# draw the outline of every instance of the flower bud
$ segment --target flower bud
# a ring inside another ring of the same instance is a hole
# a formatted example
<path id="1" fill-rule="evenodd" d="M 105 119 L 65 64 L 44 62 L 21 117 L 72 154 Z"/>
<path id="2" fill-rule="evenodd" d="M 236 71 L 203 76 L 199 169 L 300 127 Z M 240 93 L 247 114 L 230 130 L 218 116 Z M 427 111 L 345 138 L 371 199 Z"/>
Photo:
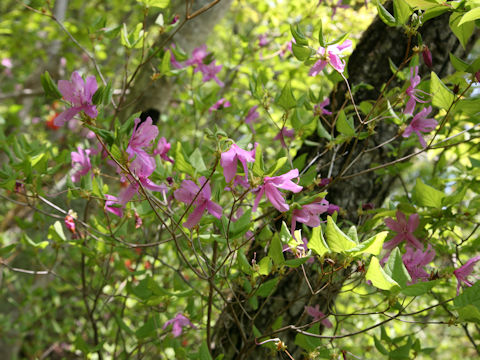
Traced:
<path id="1" fill-rule="evenodd" d="M 422 53 L 423 58 L 424 62 L 427 67 L 432 68 L 433 64 L 432 59 L 432 55 L 429 49 L 426 45 L 424 45 Z"/>

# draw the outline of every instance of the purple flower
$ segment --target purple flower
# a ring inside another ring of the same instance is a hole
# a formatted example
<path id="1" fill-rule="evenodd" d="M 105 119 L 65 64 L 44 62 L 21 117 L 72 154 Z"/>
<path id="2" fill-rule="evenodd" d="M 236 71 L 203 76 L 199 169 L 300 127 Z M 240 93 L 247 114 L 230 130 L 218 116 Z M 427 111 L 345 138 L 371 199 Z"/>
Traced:
<path id="1" fill-rule="evenodd" d="M 215 65 L 215 61 L 212 61 L 211 63 L 207 65 L 203 64 L 199 65 L 198 70 L 202 72 L 203 76 L 202 81 L 206 82 L 212 79 L 215 80 L 220 87 L 224 87 L 224 82 L 220 81 L 217 75 L 221 70 L 222 69 L 222 65 Z"/>
<path id="2" fill-rule="evenodd" d="M 133 132 L 126 151 L 129 155 L 129 159 L 133 160 L 129 168 L 139 177 L 147 177 L 152 174 L 156 167 L 156 163 L 154 158 L 150 154 L 146 152 L 145 148 L 150 147 L 158 134 L 158 128 L 153 123 L 151 117 L 148 117 L 144 122 L 140 124 L 141 120 L 138 118 L 135 119 L 135 124 Z"/>
<path id="3" fill-rule="evenodd" d="M 258 39 L 258 43 L 260 47 L 264 47 L 265 46 L 269 43 L 267 34 L 262 34 L 260 35 L 259 35 Z"/>
<path id="4" fill-rule="evenodd" d="M 297 193 L 301 191 L 303 187 L 296 184 L 291 181 L 291 179 L 299 177 L 299 173 L 298 169 L 293 169 L 287 173 L 280 176 L 272 177 L 264 177 L 264 184 L 256 190 L 257 194 L 254 202 L 253 211 L 256 211 L 259 203 L 264 193 L 267 198 L 277 210 L 284 212 L 289 210 L 289 205 L 285 201 L 281 192 L 277 189 L 282 189 L 291 191 Z"/>
<path id="5" fill-rule="evenodd" d="M 324 108 L 330 104 L 330 100 L 328 97 L 322 102 L 314 106 L 314 114 L 315 116 L 326 115 L 332 115 L 332 112 L 329 111 Z"/>
<path id="6" fill-rule="evenodd" d="M 79 74 L 76 71 L 72 73 L 70 81 L 64 80 L 59 80 L 58 85 L 59 90 L 65 99 L 71 103 L 72 107 L 66 110 L 54 119 L 54 126 L 63 126 L 65 122 L 70 120 L 81 111 L 91 118 L 95 118 L 98 114 L 96 107 L 92 102 L 92 98 L 98 87 L 96 80 L 94 76 L 88 76 L 85 82 Z"/>
<path id="7" fill-rule="evenodd" d="M 251 107 L 248 112 L 245 119 L 245 123 L 248 124 L 249 124 L 256 121 L 258 119 L 259 115 L 259 114 L 257 111 L 258 105 L 254 105 L 256 106 Z"/>
<path id="8" fill-rule="evenodd" d="M 430 244 L 429 244 L 425 252 L 419 249 L 415 249 L 410 246 L 406 246 L 406 253 L 402 257 L 403 262 L 410 275 L 412 279 L 410 284 L 415 284 L 418 280 L 427 281 L 429 278 L 429 274 L 422 268 L 433 260 L 436 254 L 434 248 L 433 250 Z"/>
<path id="9" fill-rule="evenodd" d="M 318 304 L 314 307 L 310 306 L 306 306 L 305 309 L 308 315 L 312 316 L 314 321 L 318 321 L 322 318 L 321 323 L 327 328 L 332 328 L 333 324 L 327 319 L 327 315 L 326 315 L 322 312 L 319 310 L 319 306 Z"/>
<path id="10" fill-rule="evenodd" d="M 346 9 L 349 8 L 349 5 L 344 5 L 342 4 L 342 0 L 338 0 L 337 4 L 331 5 L 332 11 L 331 19 L 333 19 L 336 14 L 338 8 Z"/>
<path id="11" fill-rule="evenodd" d="M 105 196 L 106 200 L 104 209 L 112 213 L 117 216 L 122 217 L 123 217 L 123 207 L 113 207 L 112 205 L 116 204 L 119 205 L 117 197 L 107 194 L 105 194 Z"/>
<path id="12" fill-rule="evenodd" d="M 248 181 L 248 173 L 247 162 L 255 162 L 255 148 L 251 151 L 244 150 L 239 147 L 235 144 L 233 144 L 228 151 L 222 153 L 220 163 L 224 170 L 224 174 L 226 182 L 229 183 L 233 180 L 236 174 L 237 170 L 237 162 L 240 161 L 243 167 L 245 175 L 245 180 Z"/>
<path id="13" fill-rule="evenodd" d="M 156 148 L 155 148 L 153 153 L 156 155 L 160 155 L 160 156 L 164 161 L 168 161 L 174 164 L 174 160 L 170 158 L 167 154 L 171 147 L 171 144 L 166 141 L 165 137 L 161 137 L 158 142 Z"/>
<path id="14" fill-rule="evenodd" d="M 410 86 L 407 88 L 406 93 L 409 97 L 404 112 L 406 114 L 413 114 L 414 109 L 417 102 L 424 103 L 428 102 L 418 98 L 418 93 L 424 93 L 424 92 L 416 88 L 420 83 L 421 79 L 418 73 L 418 66 L 414 66 L 416 67 L 410 69 L 411 76 L 410 79 Z"/>
<path id="15" fill-rule="evenodd" d="M 296 226 L 296 222 L 304 223 L 308 226 L 312 227 L 316 227 L 320 226 L 320 220 L 319 215 L 328 211 L 329 206 L 329 202 L 325 199 L 321 199 L 309 204 L 303 205 L 301 209 L 297 209 L 292 211 L 291 230 L 292 235 L 295 230 Z"/>
<path id="16" fill-rule="evenodd" d="M 126 177 L 130 183 L 127 188 L 122 191 L 119 195 L 118 199 L 118 203 L 123 207 L 138 193 L 140 187 L 139 183 L 146 189 L 152 191 L 166 193 L 168 189 L 165 184 L 158 185 L 152 182 L 148 177 L 152 174 L 145 171 L 148 171 L 144 169 L 140 169 L 138 176 L 138 182 L 129 175 L 126 176 Z"/>
<path id="17" fill-rule="evenodd" d="M 427 67 L 432 68 L 433 64 L 432 55 L 428 47 L 429 46 L 424 45 L 422 53 L 423 58 L 424 62 Z"/>
<path id="18" fill-rule="evenodd" d="M 200 185 L 204 187 L 199 194 L 200 187 L 190 180 L 184 180 L 182 183 L 180 188 L 174 192 L 175 199 L 189 205 L 193 202 L 194 210 L 183 225 L 189 229 L 197 225 L 203 215 L 204 211 L 206 210 L 211 214 L 217 218 L 220 218 L 222 214 L 222 208 L 216 203 L 210 200 L 211 194 L 211 189 L 209 184 L 204 176 L 199 178 Z"/>
<path id="19" fill-rule="evenodd" d="M 285 141 L 285 137 L 291 138 L 292 140 L 295 136 L 295 132 L 294 129 L 289 129 L 285 127 L 283 127 L 279 133 L 274 137 L 274 140 L 279 140 L 284 148 L 287 148 Z"/>
<path id="20" fill-rule="evenodd" d="M 71 160 L 72 160 L 71 164 L 74 172 L 71 174 L 71 178 L 72 182 L 78 182 L 82 176 L 86 175 L 91 169 L 91 163 L 89 157 L 90 151 L 89 149 L 85 150 L 79 146 L 77 146 L 78 152 L 71 152 Z"/>
<path id="21" fill-rule="evenodd" d="M 393 239 L 386 243 L 384 243 L 383 248 L 389 250 L 393 249 L 403 241 L 404 241 L 409 245 L 422 251 L 424 247 L 421 243 L 413 234 L 413 233 L 419 225 L 419 214 L 411 214 L 407 222 L 405 215 L 401 211 L 397 211 L 396 214 L 397 222 L 391 218 L 387 218 L 384 220 L 387 227 L 398 233 Z"/>
<path id="22" fill-rule="evenodd" d="M 480 261 L 480 256 L 476 256 L 476 257 L 470 259 L 462 266 L 457 269 L 453 272 L 455 276 L 457 279 L 457 294 L 458 296 L 459 292 L 462 282 L 463 283 L 469 287 L 473 285 L 467 278 L 472 272 L 475 264 L 479 261 Z"/>
<path id="23" fill-rule="evenodd" d="M 327 46 L 327 48 L 320 47 L 317 52 L 320 56 L 320 60 L 317 61 L 312 67 L 309 72 L 309 76 L 315 76 L 319 74 L 324 68 L 328 63 L 336 70 L 341 73 L 343 72 L 345 67 L 345 63 L 341 59 L 341 53 L 348 48 L 352 47 L 352 43 L 349 39 L 339 45 L 335 45 Z"/>
<path id="24" fill-rule="evenodd" d="M 185 316 L 181 313 L 178 313 L 174 318 L 169 320 L 163 325 L 162 329 L 166 329 L 168 326 L 172 324 L 172 333 L 174 337 L 177 337 L 181 335 L 184 327 L 189 326 L 194 329 L 198 328 Z"/>
<path id="25" fill-rule="evenodd" d="M 231 103 L 227 100 L 224 98 L 222 98 L 219 100 L 213 105 L 209 108 L 209 114 L 210 112 L 229 107 L 231 106 Z"/>
<path id="26" fill-rule="evenodd" d="M 188 60 L 185 63 L 186 66 L 199 66 L 203 64 L 203 62 L 204 58 L 208 55 L 207 48 L 206 44 L 203 44 L 203 45 L 199 47 L 194 49 L 192 53 L 192 57 Z M 197 69 L 195 72 L 198 71 Z"/>
<path id="27" fill-rule="evenodd" d="M 340 211 L 340 207 L 338 205 L 332 204 L 330 203 L 328 206 L 327 212 L 330 216 L 331 215 L 336 212 L 338 213 Z"/>
<path id="28" fill-rule="evenodd" d="M 425 118 L 432 110 L 431 106 L 423 109 L 415 115 L 410 123 L 405 129 L 402 136 L 406 138 L 410 136 L 414 132 L 416 133 L 422 146 L 426 148 L 427 144 L 421 133 L 421 132 L 425 133 L 430 132 L 435 129 L 438 123 L 435 119 L 431 118 Z"/>

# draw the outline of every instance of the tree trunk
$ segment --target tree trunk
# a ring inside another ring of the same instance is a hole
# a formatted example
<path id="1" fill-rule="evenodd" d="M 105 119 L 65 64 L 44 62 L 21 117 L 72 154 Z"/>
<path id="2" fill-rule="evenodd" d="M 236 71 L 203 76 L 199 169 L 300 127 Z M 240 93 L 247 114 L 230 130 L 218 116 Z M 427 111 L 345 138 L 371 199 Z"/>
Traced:
<path id="1" fill-rule="evenodd" d="M 230 303 L 226 305 L 214 328 L 214 355 L 225 354 L 225 359 L 251 359 L 266 358 L 268 350 L 255 344 L 254 326 L 262 335 L 273 332 L 272 325 L 279 316 L 283 318 L 280 326 L 307 324 L 304 306 L 320 304 L 320 311 L 328 314 L 328 310 L 334 302 L 345 280 L 357 269 L 356 264 L 341 270 L 326 278 L 316 267 L 320 266 L 317 259 L 317 264 L 313 266 L 306 266 L 307 276 L 315 291 L 330 283 L 314 297 L 308 287 L 301 268 L 292 270 L 282 276 L 278 286 L 272 295 L 260 302 L 258 310 L 253 310 L 246 299 L 245 291 L 239 285 Z M 354 97 L 357 105 L 364 100 L 378 98 L 382 85 L 386 83 L 392 75 L 388 61 L 388 57 L 398 66 L 404 59 L 407 47 L 408 39 L 403 29 L 387 27 L 378 17 L 363 34 L 348 63 L 349 83 L 351 88 L 361 83 L 367 83 L 373 86 L 372 90 L 358 90 Z M 369 203 L 379 206 L 383 203 L 395 179 L 382 177 L 381 183 L 373 172 L 334 183 L 328 189 L 328 200 L 341 206 L 344 219 L 357 224 L 360 220 L 358 210 L 362 204 Z M 375 134 L 363 141 L 346 143 L 333 155 L 332 149 L 314 165 L 318 169 L 328 167 L 333 158 L 334 164 L 331 175 L 334 179 L 370 168 L 375 163 L 381 164 L 392 160 L 388 152 L 381 147 L 377 150 L 365 153 L 344 173 L 345 166 L 361 152 L 366 146 L 371 147 L 378 145 L 391 138 L 397 133 L 399 127 L 383 122 L 378 122 L 375 127 Z M 449 63 L 449 52 L 461 57 L 465 54 L 454 34 L 448 29 L 449 14 L 445 14 L 426 23 L 420 30 L 424 43 L 431 49 L 433 57 L 433 69 L 441 78 L 452 72 Z M 296 331 L 290 330 L 277 334 L 272 334 L 271 338 L 278 337 L 288 346 L 288 350 L 296 360 L 301 358 L 302 351 L 295 343 Z M 341 82 L 331 96 L 332 110 L 339 108 L 346 99 L 350 100 L 345 84 Z M 304 153 L 311 159 L 321 152 L 325 142 L 315 134 L 309 139 L 322 145 L 317 148 L 305 145 L 300 150 L 297 156 Z M 429 70 L 422 64 L 420 74 L 426 74 Z M 331 266 L 326 262 L 322 266 L 326 272 Z M 478 32 L 469 42 L 473 45 L 474 37 L 478 37 Z M 410 49 L 416 44 L 413 40 Z M 389 86 L 398 85 L 393 82 Z"/>

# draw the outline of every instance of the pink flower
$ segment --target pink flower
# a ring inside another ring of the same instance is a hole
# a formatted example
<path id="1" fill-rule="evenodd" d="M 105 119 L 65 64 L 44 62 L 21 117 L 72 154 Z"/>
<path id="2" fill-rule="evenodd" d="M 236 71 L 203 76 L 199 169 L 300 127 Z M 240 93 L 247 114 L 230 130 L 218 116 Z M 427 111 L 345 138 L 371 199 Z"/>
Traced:
<path id="1" fill-rule="evenodd" d="M 300 258 L 307 257 L 308 251 L 309 251 L 307 238 L 303 237 L 301 242 L 298 241 L 295 247 L 293 248 L 286 244 L 283 247 L 283 252 L 287 251 L 293 253 L 296 257 Z M 311 256 L 308 258 L 307 263 L 312 263 L 315 261 L 315 257 Z"/>
<path id="2" fill-rule="evenodd" d="M 462 266 L 457 269 L 453 272 L 455 276 L 457 279 L 457 294 L 458 296 L 459 292 L 462 282 L 463 283 L 469 287 L 473 285 L 467 278 L 472 272 L 475 264 L 479 261 L 480 261 L 480 256 L 476 256 L 476 257 L 470 259 Z"/>
<path id="3" fill-rule="evenodd" d="M 418 98 L 418 93 L 425 93 L 422 91 L 415 88 L 420 84 L 421 80 L 420 76 L 418 74 L 418 66 L 414 66 L 416 67 L 410 69 L 411 76 L 410 79 L 410 86 L 407 88 L 406 93 L 409 97 L 406 107 L 404 111 L 405 114 L 413 114 L 414 109 L 417 102 L 424 103 L 428 102 Z"/>
<path id="4" fill-rule="evenodd" d="M 258 119 L 259 115 L 260 114 L 256 111 L 258 107 L 258 105 L 256 105 L 249 109 L 249 110 L 246 116 L 245 121 L 246 124 L 249 124 L 256 121 Z"/>
<path id="5" fill-rule="evenodd" d="M 247 162 L 255 162 L 255 148 L 251 151 L 244 150 L 239 147 L 235 144 L 232 144 L 229 150 L 221 154 L 221 158 L 220 163 L 224 170 L 224 174 L 226 182 L 229 183 L 233 180 L 236 174 L 237 170 L 237 162 L 240 161 L 243 167 L 245 176 L 245 180 L 248 181 L 248 173 Z"/>
<path id="6" fill-rule="evenodd" d="M 309 204 L 303 205 L 301 209 L 297 209 L 292 211 L 291 230 L 292 235 L 295 230 L 296 226 L 296 222 L 304 223 L 308 226 L 312 227 L 316 227 L 320 226 L 320 220 L 319 215 L 328 211 L 329 206 L 329 202 L 325 199 L 321 199 Z"/>
<path id="7" fill-rule="evenodd" d="M 402 136 L 406 138 L 410 136 L 414 132 L 416 133 L 422 146 L 426 148 L 427 144 L 421 133 L 421 132 L 425 133 L 430 132 L 435 129 L 438 123 L 435 119 L 431 118 L 425 118 L 432 110 L 431 105 L 430 107 L 425 108 L 415 115 L 410 123 L 406 128 L 402 135 Z"/>
<path id="8" fill-rule="evenodd" d="M 220 87 L 224 87 L 224 82 L 220 81 L 217 75 L 221 70 L 222 69 L 222 65 L 215 65 L 215 61 L 213 61 L 207 65 L 203 64 L 199 65 L 198 70 L 202 72 L 203 76 L 202 81 L 206 82 L 212 79 L 215 80 Z"/>
<path id="9" fill-rule="evenodd" d="M 73 234 L 76 234 L 75 220 L 74 216 L 72 216 L 74 213 L 71 209 L 68 214 L 66 216 L 64 220 L 65 225 L 69 231 Z"/>
<path id="10" fill-rule="evenodd" d="M 122 217 L 123 217 L 123 208 L 118 202 L 118 201 L 117 197 L 107 194 L 105 194 L 105 198 L 106 200 L 104 208 L 108 211 L 117 216 Z M 116 207 L 115 207 L 111 205 L 115 205 L 113 204 L 120 205 Z"/>
<path id="11" fill-rule="evenodd" d="M 88 76 L 85 82 L 77 71 L 72 73 L 70 81 L 64 80 L 59 80 L 58 85 L 59 90 L 65 99 L 71 103 L 72 107 L 66 110 L 54 119 L 54 126 L 63 126 L 65 122 L 69 121 L 82 110 L 88 117 L 95 118 L 98 114 L 96 107 L 92 102 L 92 98 L 98 87 L 96 80 L 94 76 Z"/>
<path id="12" fill-rule="evenodd" d="M 206 209 L 209 213 L 217 218 L 220 218 L 222 214 L 222 208 L 216 203 L 210 200 L 211 194 L 211 189 L 209 184 L 204 176 L 199 178 L 200 185 L 204 187 L 199 194 L 200 187 L 190 180 L 184 180 L 182 183 L 180 188 L 174 192 L 175 199 L 186 204 L 191 204 L 192 202 L 195 207 L 194 211 L 190 215 L 187 220 L 183 225 L 189 229 L 197 225 L 203 215 L 203 214 Z"/>
<path id="13" fill-rule="evenodd" d="M 280 176 L 272 177 L 264 177 L 264 184 L 256 190 L 257 194 L 254 202 L 253 211 L 256 211 L 259 203 L 264 193 L 267 198 L 277 210 L 284 212 L 289 210 L 289 205 L 285 201 L 281 192 L 277 189 L 282 189 L 291 191 L 297 193 L 301 191 L 303 187 L 296 184 L 291 181 L 291 179 L 299 177 L 299 173 L 298 169 L 293 169 L 287 173 Z"/>
<path id="14" fill-rule="evenodd" d="M 421 243 L 413 234 L 413 233 L 419 225 L 419 214 L 412 214 L 409 218 L 407 223 L 405 215 L 401 211 L 397 211 L 396 214 L 397 222 L 391 218 L 387 218 L 384 220 L 387 227 L 398 233 L 393 239 L 386 243 L 384 243 L 383 248 L 389 250 L 393 249 L 403 241 L 404 241 L 409 245 L 422 251 L 424 247 Z"/>
<path id="15" fill-rule="evenodd" d="M 189 60 L 185 61 L 185 65 L 188 66 L 199 66 L 203 64 L 203 62 L 204 58 L 208 55 L 207 48 L 206 44 L 203 44 L 203 45 L 199 47 L 194 49 L 192 53 L 192 57 Z M 195 72 L 198 71 L 197 69 Z"/>
<path id="16" fill-rule="evenodd" d="M 283 127 L 279 133 L 274 137 L 274 140 L 279 140 L 284 148 L 286 148 L 285 137 L 287 137 L 293 139 L 295 136 L 295 132 L 293 129 L 289 129 L 285 127 Z"/>
<path id="17" fill-rule="evenodd" d="M 151 155 L 146 152 L 145 148 L 150 147 L 158 134 L 158 128 L 153 123 L 151 117 L 148 117 L 144 122 L 140 124 L 141 120 L 137 117 L 134 121 L 135 123 L 132 135 L 127 148 L 126 151 L 129 155 L 129 159 L 133 160 L 131 164 L 130 169 L 140 177 L 147 177 L 151 175 L 156 167 L 155 159 Z"/>
<path id="18" fill-rule="evenodd" d="M 72 182 L 78 182 L 82 176 L 86 175 L 91 169 L 91 163 L 89 157 L 90 151 L 89 149 L 85 150 L 78 146 L 78 152 L 71 152 L 71 156 L 72 162 L 71 164 L 74 172 L 71 174 L 71 178 Z"/>
<path id="19" fill-rule="evenodd" d="M 219 100 L 213 105 L 209 108 L 209 113 L 210 113 L 217 110 L 229 107 L 231 106 L 231 103 L 227 100 L 224 98 L 222 98 Z"/>
<path id="20" fill-rule="evenodd" d="M 258 39 L 258 43 L 260 47 L 264 47 L 265 46 L 269 43 L 267 34 L 262 34 L 260 35 L 259 35 Z"/>
<path id="21" fill-rule="evenodd" d="M 352 43 L 349 39 L 339 45 L 335 45 L 327 46 L 327 48 L 320 47 L 317 53 L 321 57 L 312 67 L 309 72 L 309 76 L 315 76 L 319 74 L 324 68 L 329 63 L 333 68 L 339 72 L 343 72 L 345 67 L 345 63 L 341 59 L 341 53 L 348 48 L 352 47 Z"/>
<path id="22" fill-rule="evenodd" d="M 332 328 L 333 324 L 327 319 L 327 315 L 326 315 L 322 312 L 319 310 L 319 306 L 318 303 L 315 307 L 307 306 L 305 308 L 306 313 L 312 317 L 313 317 L 314 321 L 318 321 L 322 318 L 321 323 L 327 328 Z"/>
<path id="23" fill-rule="evenodd" d="M 158 185 L 154 183 L 148 178 L 151 174 L 142 169 L 140 169 L 138 177 L 138 182 L 129 175 L 126 176 L 130 183 L 127 188 L 122 191 L 119 195 L 118 200 L 118 204 L 124 207 L 138 192 L 140 187 L 139 183 L 146 189 L 152 191 L 165 193 L 169 190 L 164 184 Z"/>
<path id="24" fill-rule="evenodd" d="M 189 326 L 194 329 L 198 328 L 185 316 L 181 313 L 178 313 L 174 318 L 169 320 L 163 325 L 162 329 L 166 329 L 168 326 L 172 324 L 172 333 L 174 337 L 177 337 L 181 335 L 184 327 Z"/>
<path id="25" fill-rule="evenodd" d="M 168 161 L 174 164 L 174 160 L 170 158 L 167 154 L 171 147 L 171 144 L 167 142 L 167 140 L 163 137 L 161 137 L 158 142 L 156 148 L 155 148 L 153 153 L 156 155 L 160 155 L 160 156 L 164 161 Z"/>
<path id="26" fill-rule="evenodd" d="M 417 280 L 427 281 L 429 278 L 429 274 L 422 268 L 433 260 L 436 254 L 434 250 L 429 243 L 427 249 L 424 253 L 421 249 L 415 249 L 409 246 L 406 247 L 406 253 L 402 257 L 403 262 L 410 275 L 412 279 L 410 283 L 411 284 L 417 283 Z"/>
<path id="27" fill-rule="evenodd" d="M 328 97 L 322 102 L 314 106 L 314 114 L 315 116 L 326 115 L 332 115 L 332 112 L 329 111 L 324 108 L 330 104 L 330 100 Z"/>
<path id="28" fill-rule="evenodd" d="M 330 215 L 334 214 L 336 212 L 338 213 L 340 211 L 340 207 L 338 205 L 332 204 L 330 203 L 328 206 L 327 213 Z"/>

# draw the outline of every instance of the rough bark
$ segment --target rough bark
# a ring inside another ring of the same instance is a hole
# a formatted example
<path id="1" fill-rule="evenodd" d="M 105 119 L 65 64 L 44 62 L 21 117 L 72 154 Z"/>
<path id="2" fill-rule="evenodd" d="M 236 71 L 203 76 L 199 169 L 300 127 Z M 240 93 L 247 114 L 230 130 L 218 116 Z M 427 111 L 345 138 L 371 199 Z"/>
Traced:
<path id="1" fill-rule="evenodd" d="M 283 316 L 282 326 L 293 324 L 305 324 L 304 307 L 314 300 L 314 304 L 320 304 L 320 308 L 325 314 L 334 302 L 346 278 L 359 269 L 354 265 L 328 278 L 329 285 L 315 297 L 311 295 L 301 269 L 289 272 L 283 276 L 275 292 L 261 304 L 257 312 L 249 306 L 242 289 L 236 289 L 231 303 L 226 306 L 216 325 L 214 340 L 215 355 L 225 354 L 225 358 L 246 359 L 266 358 L 266 349 L 255 344 L 254 326 L 264 335 L 272 331 L 272 324 L 278 316 Z M 378 17 L 365 32 L 349 60 L 348 69 L 350 87 L 364 82 L 373 86 L 373 90 L 361 90 L 355 93 L 355 100 L 357 104 L 364 100 L 377 98 L 383 85 L 392 75 L 388 62 L 389 57 L 397 66 L 403 61 L 407 47 L 408 37 L 402 29 L 387 27 Z M 344 219 L 355 223 L 359 221 L 358 210 L 363 203 L 372 203 L 376 206 L 380 206 L 386 197 L 395 179 L 382 177 L 382 182 L 372 173 L 335 183 L 328 190 L 328 199 L 343 209 Z M 428 45 L 433 55 L 434 64 L 433 69 L 441 78 L 454 70 L 449 67 L 449 51 L 459 56 L 466 55 L 448 25 L 448 13 L 437 18 L 429 21 L 422 27 L 421 32 L 424 43 Z M 341 173 L 346 161 L 353 159 L 365 146 L 372 147 L 382 143 L 396 134 L 399 128 L 383 122 L 376 124 L 374 135 L 362 142 L 347 144 L 337 151 L 332 174 L 334 178 Z M 348 171 L 349 174 L 370 168 L 373 163 L 384 163 L 392 160 L 386 150 L 380 148 L 362 156 Z M 302 358 L 302 351 L 295 343 L 296 331 L 288 331 L 271 337 L 280 337 L 287 345 L 289 351 L 296 360 Z M 335 92 L 331 94 L 332 106 L 338 109 L 348 96 L 345 84 L 340 84 Z M 318 148 L 304 146 L 298 154 L 307 153 L 310 159 L 322 151 L 325 144 L 316 134 L 309 139 L 322 145 Z M 308 276 L 314 289 L 321 289 L 327 280 L 310 268 Z M 316 163 L 317 169 L 328 167 L 332 157 L 332 150 Z M 422 65 L 420 73 L 425 74 L 430 70 Z M 397 86 L 394 81 L 390 86 Z"/>

